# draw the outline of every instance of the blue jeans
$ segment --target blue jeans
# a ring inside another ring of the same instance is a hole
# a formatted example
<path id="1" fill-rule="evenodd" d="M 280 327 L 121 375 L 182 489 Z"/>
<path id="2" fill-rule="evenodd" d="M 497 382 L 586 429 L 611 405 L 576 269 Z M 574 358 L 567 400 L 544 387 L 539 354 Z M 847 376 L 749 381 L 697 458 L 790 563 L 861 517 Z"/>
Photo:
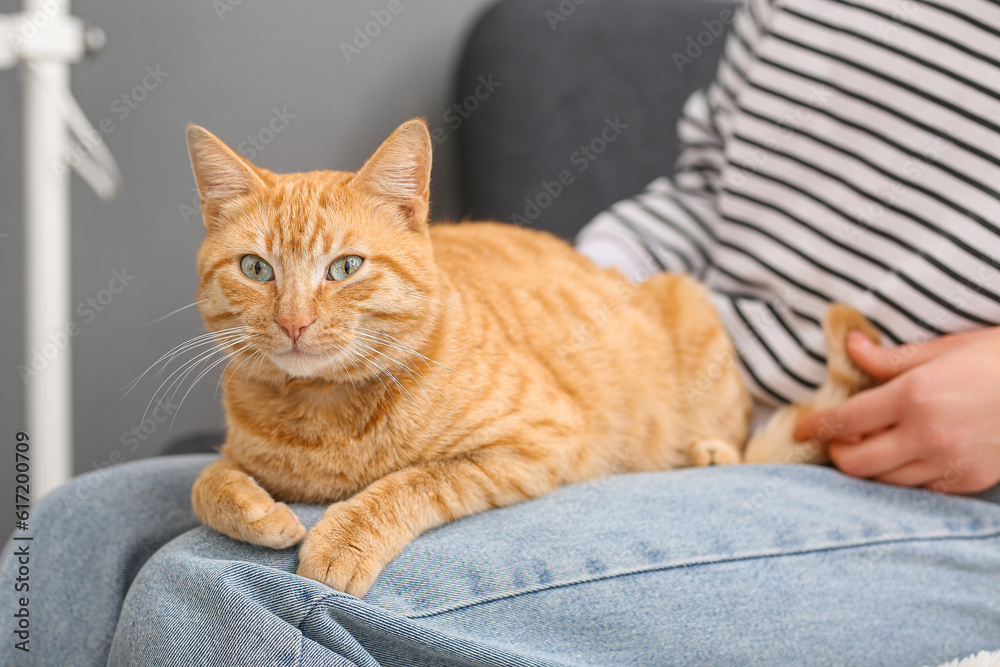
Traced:
<path id="1" fill-rule="evenodd" d="M 1000 487 L 975 498 L 948 496 L 851 479 L 831 469 L 807 466 L 743 466 L 625 475 L 562 489 L 546 497 L 462 519 L 421 536 L 387 567 L 367 596 L 360 600 L 295 575 L 296 550 L 274 551 L 234 541 L 198 524 L 188 498 L 194 477 L 213 457 L 201 455 L 152 459 L 82 476 L 51 494 L 32 511 L 30 541 L 9 542 L 3 553 L 2 619 L 8 628 L 19 605 L 10 591 L 19 569 L 15 549 L 30 544 L 30 654 L 15 649 L 16 636 L 4 631 L 0 665 L 406 665 L 799 665 L 934 665 L 1000 644 Z M 296 506 L 306 526 L 319 519 L 322 507 Z"/>

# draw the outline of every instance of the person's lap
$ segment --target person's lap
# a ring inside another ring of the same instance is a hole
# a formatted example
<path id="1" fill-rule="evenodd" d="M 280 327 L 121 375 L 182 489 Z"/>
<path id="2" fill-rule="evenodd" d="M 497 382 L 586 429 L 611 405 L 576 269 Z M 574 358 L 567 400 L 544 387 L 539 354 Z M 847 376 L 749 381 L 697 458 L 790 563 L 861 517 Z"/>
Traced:
<path id="1" fill-rule="evenodd" d="M 934 664 L 996 646 L 1000 626 L 1000 489 L 991 490 L 993 503 L 853 480 L 829 469 L 801 466 L 743 466 L 621 476 L 566 488 L 543 498 L 465 518 L 423 535 L 391 563 L 362 601 L 295 575 L 296 550 L 274 551 L 238 543 L 197 524 L 188 499 L 191 482 L 210 457 L 194 456 L 146 461 L 72 482 L 38 507 L 33 518 L 32 655 L 37 664 L 81 664 L 81 646 L 87 647 L 90 662 L 116 664 L 248 664 L 441 665 Z M 322 507 L 295 506 L 307 526 L 321 517 Z"/>

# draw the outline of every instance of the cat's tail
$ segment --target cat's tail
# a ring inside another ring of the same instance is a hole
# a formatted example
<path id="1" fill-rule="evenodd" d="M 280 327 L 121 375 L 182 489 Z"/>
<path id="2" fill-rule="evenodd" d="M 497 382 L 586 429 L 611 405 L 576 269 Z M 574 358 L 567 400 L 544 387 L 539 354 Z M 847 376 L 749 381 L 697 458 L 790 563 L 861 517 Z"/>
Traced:
<path id="1" fill-rule="evenodd" d="M 784 463 L 811 463 L 820 464 L 829 462 L 827 447 L 818 441 L 798 442 L 793 437 L 795 426 L 799 419 L 810 413 L 837 405 L 851 396 L 876 384 L 875 380 L 855 365 L 849 357 L 846 346 L 848 336 L 851 331 L 859 331 L 878 343 L 881 338 L 876 328 L 859 312 L 844 304 L 834 303 L 828 309 L 824 317 L 823 326 L 827 347 L 827 379 L 812 398 L 806 403 L 792 405 L 779 410 L 758 433 L 753 435 L 745 451 L 744 460 L 749 463 L 779 462 Z M 833 437 L 836 425 L 831 424 L 830 429 Z"/>

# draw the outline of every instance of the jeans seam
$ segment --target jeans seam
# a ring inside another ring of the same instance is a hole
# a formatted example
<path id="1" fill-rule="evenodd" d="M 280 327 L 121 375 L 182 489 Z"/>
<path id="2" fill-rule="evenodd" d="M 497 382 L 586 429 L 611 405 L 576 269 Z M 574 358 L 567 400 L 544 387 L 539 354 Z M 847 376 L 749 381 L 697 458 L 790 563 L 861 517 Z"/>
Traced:
<path id="1" fill-rule="evenodd" d="M 299 622 L 294 625 L 303 637 L 305 636 L 300 627 L 303 622 L 318 608 L 329 600 L 336 598 L 346 598 L 352 600 L 361 600 L 345 593 L 333 590 L 334 591 L 321 597 L 310 604 L 306 609 Z"/>
<path id="2" fill-rule="evenodd" d="M 944 541 L 949 540 L 974 540 L 995 538 L 1000 537 L 1000 531 L 983 534 L 958 535 L 952 534 L 917 537 L 886 539 L 789 551 L 753 554 L 741 556 L 711 558 L 669 565 L 655 566 L 608 575 L 601 575 L 555 584 L 540 586 L 511 593 L 495 596 L 429 612 L 402 615 L 409 619 L 424 619 L 485 604 L 541 592 L 630 576 L 691 567 L 784 557 L 863 548 L 891 544 Z"/>

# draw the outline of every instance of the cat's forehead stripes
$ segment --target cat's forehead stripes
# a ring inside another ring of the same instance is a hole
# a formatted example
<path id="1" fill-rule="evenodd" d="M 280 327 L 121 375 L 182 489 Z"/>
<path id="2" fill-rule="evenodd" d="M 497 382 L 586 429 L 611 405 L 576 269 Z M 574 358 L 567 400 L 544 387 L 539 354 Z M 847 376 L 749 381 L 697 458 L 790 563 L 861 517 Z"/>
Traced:
<path id="1" fill-rule="evenodd" d="M 270 211 L 268 223 L 269 236 L 266 243 L 273 252 L 286 252 L 298 255 L 326 254 L 339 245 L 343 246 L 343 233 L 333 224 L 337 208 L 342 205 L 341 198 L 333 190 L 338 179 L 319 180 L 308 178 L 289 179 L 278 183 L 266 193 Z M 297 175 L 307 177 L 312 174 Z"/>

